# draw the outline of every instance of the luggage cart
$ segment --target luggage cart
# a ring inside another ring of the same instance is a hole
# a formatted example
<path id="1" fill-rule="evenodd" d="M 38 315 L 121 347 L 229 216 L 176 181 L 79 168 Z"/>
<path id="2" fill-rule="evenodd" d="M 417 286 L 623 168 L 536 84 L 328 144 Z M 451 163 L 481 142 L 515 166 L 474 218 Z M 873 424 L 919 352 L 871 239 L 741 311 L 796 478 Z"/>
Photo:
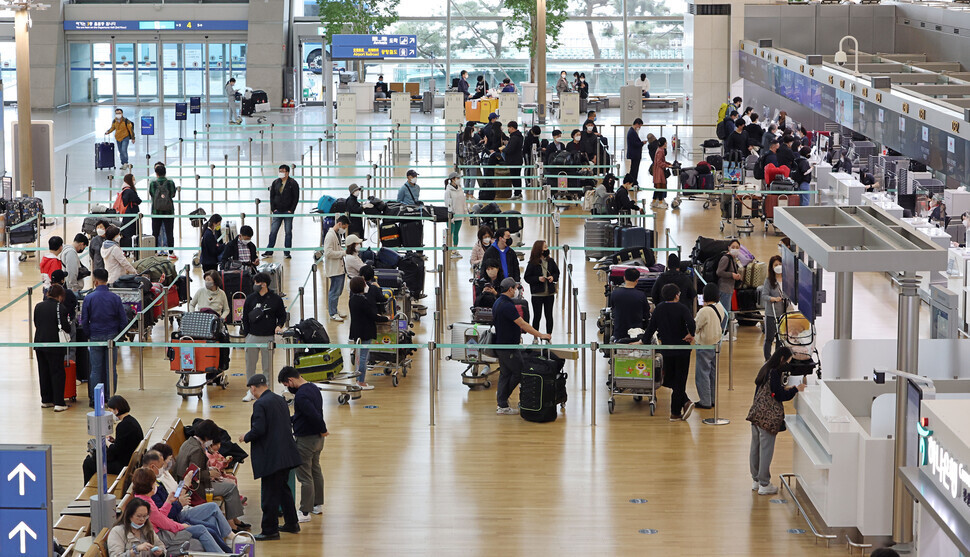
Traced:
<path id="1" fill-rule="evenodd" d="M 656 395 L 658 382 L 657 377 L 662 371 L 662 356 L 651 349 L 646 349 L 638 347 L 627 349 L 617 349 L 611 350 L 610 359 L 610 396 L 608 403 L 610 415 L 615 411 L 615 396 L 632 396 L 635 401 L 640 402 L 647 396 L 651 416 L 655 414 L 657 399 Z"/>
<path id="2" fill-rule="evenodd" d="M 123 288 L 109 287 L 109 291 L 119 296 L 126 309 L 126 312 L 130 320 L 136 320 L 138 313 L 142 311 L 145 302 L 143 290 L 135 288 Z M 155 323 L 151 323 L 151 312 L 146 312 L 145 332 L 145 340 L 150 339 L 151 333 L 150 327 Z M 130 328 L 125 337 L 129 342 L 134 341 L 138 332 L 137 325 Z"/>
<path id="3" fill-rule="evenodd" d="M 471 322 L 473 323 L 454 323 L 447 327 L 452 331 L 451 338 L 452 344 L 464 344 L 464 348 L 453 348 L 447 359 L 467 364 L 466 368 L 462 373 L 462 383 L 471 389 L 478 387 L 487 389 L 492 385 L 489 376 L 497 372 L 498 368 L 493 368 L 492 364 L 499 362 L 497 358 L 487 355 L 484 347 L 489 334 L 494 334 L 494 327 L 486 323 Z"/>
<path id="4" fill-rule="evenodd" d="M 712 168 L 710 173 L 699 174 L 695 168 L 680 168 L 678 174 L 678 191 L 670 207 L 677 210 L 684 200 L 697 201 L 702 201 L 704 210 L 709 209 L 719 203 L 719 196 L 715 191 L 717 179 L 716 173 Z"/>
<path id="5" fill-rule="evenodd" d="M 201 401 L 205 387 L 211 385 L 219 385 L 224 391 L 229 385 L 229 379 L 220 363 L 220 347 L 210 347 L 204 346 L 208 341 L 196 340 L 188 336 L 181 336 L 175 331 L 172 336 L 173 342 L 186 343 L 185 347 L 170 347 L 167 352 L 171 370 L 180 375 L 176 383 L 176 392 L 184 400 L 194 395 Z"/>
<path id="6" fill-rule="evenodd" d="M 412 364 L 409 349 L 399 348 L 381 348 L 381 345 L 390 344 L 408 344 L 413 337 L 409 332 L 410 325 L 409 316 L 399 310 L 388 322 L 377 322 L 377 337 L 369 353 L 368 362 L 368 370 L 381 370 L 385 376 L 390 376 L 394 387 L 399 385 L 399 375 L 406 377 Z"/>
<path id="7" fill-rule="evenodd" d="M 340 358 L 339 364 L 332 366 L 321 372 L 314 371 L 306 374 L 305 369 L 308 365 L 315 366 L 318 362 L 308 360 L 312 357 L 314 360 L 323 359 L 329 364 L 328 355 L 331 351 L 309 350 L 305 348 L 303 352 L 292 353 L 294 366 L 304 378 L 316 385 L 320 391 L 338 393 L 337 401 L 341 405 L 346 405 L 351 400 L 361 399 L 363 388 L 357 385 L 356 379 L 357 375 L 355 370 L 348 371 L 344 369 L 342 356 L 339 349 L 333 349 Z M 280 334 L 285 342 L 292 344 L 302 344 L 307 343 L 303 332 L 297 326 L 287 328 Z"/>

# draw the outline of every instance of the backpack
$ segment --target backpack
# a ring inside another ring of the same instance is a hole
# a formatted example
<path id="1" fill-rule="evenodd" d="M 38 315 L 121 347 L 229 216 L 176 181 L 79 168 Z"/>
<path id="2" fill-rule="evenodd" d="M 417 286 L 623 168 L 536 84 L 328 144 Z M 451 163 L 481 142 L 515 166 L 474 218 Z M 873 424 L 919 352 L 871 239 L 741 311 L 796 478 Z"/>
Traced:
<path id="1" fill-rule="evenodd" d="M 801 184 L 804 180 L 804 175 L 801 169 L 801 162 L 808 160 L 804 157 L 798 156 L 795 161 L 794 169 L 791 169 L 790 176 L 791 180 L 793 180 L 795 184 Z"/>
<path id="2" fill-rule="evenodd" d="M 123 200 L 123 195 L 128 188 L 126 186 L 118 193 L 112 207 L 117 214 L 126 214 L 128 207 Z"/>
<path id="3" fill-rule="evenodd" d="M 723 121 L 723 120 L 729 113 L 730 109 L 732 105 L 727 102 L 725 102 L 720 105 L 717 116 L 719 121 Z"/>
<path id="4" fill-rule="evenodd" d="M 175 210 L 174 201 L 170 192 L 175 189 L 174 183 L 170 179 L 165 179 L 161 181 L 152 181 L 155 188 L 155 196 L 152 202 L 152 214 L 174 214 Z"/>
<path id="5" fill-rule="evenodd" d="M 721 119 L 718 123 L 716 127 L 716 135 L 718 139 L 722 140 L 726 140 L 729 134 L 726 125 L 726 119 Z"/>
<path id="6" fill-rule="evenodd" d="M 328 195 L 324 195 L 319 198 L 317 205 L 317 211 L 321 213 L 327 213 L 331 212 L 332 207 L 336 200 L 334 197 Z"/>
<path id="7" fill-rule="evenodd" d="M 765 165 L 766 155 L 762 155 L 758 160 L 753 170 L 753 176 L 758 180 L 764 180 L 764 169 Z"/>
<path id="8" fill-rule="evenodd" d="M 702 272 L 702 277 L 706 283 L 717 283 L 718 279 L 717 272 L 717 268 L 722 257 L 723 257 L 729 253 L 727 251 L 719 253 L 719 254 L 704 261 Z"/>

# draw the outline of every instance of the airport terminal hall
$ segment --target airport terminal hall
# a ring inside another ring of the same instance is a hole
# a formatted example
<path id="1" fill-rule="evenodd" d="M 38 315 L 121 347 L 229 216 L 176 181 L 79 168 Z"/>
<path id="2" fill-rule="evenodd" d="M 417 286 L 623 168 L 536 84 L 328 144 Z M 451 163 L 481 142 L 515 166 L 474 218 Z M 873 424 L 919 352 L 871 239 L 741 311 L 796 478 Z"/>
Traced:
<path id="1" fill-rule="evenodd" d="M 89 557 L 490 556 L 964 557 L 970 547 L 970 0 L 0 0 L 0 384 L 0 557 Z"/>

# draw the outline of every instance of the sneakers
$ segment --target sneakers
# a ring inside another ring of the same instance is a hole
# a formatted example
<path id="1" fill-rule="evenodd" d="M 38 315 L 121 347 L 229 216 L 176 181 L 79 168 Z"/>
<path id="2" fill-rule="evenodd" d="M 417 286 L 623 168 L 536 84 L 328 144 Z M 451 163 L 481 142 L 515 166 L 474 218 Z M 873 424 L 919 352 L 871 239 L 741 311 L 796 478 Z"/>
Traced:
<path id="1" fill-rule="evenodd" d="M 695 402 L 689 401 L 683 406 L 683 415 L 682 419 L 686 421 L 690 416 L 695 405 Z"/>
<path id="2" fill-rule="evenodd" d="M 462 259 L 462 255 L 456 251 L 452 251 L 450 257 L 453 259 Z"/>
<path id="3" fill-rule="evenodd" d="M 366 383 L 362 383 L 358 382 L 357 385 L 361 390 L 373 390 L 375 387 Z"/>
<path id="4" fill-rule="evenodd" d="M 760 483 L 758 481 L 754 480 L 752 486 L 752 491 L 758 491 L 760 487 Z"/>
<path id="5" fill-rule="evenodd" d="M 519 410 L 511 407 L 498 407 L 496 413 L 496 414 L 501 415 L 514 415 L 519 414 Z"/>
<path id="6" fill-rule="evenodd" d="M 679 414 L 671 414 L 669 418 L 669 422 L 683 421 L 683 416 Z"/>
<path id="7" fill-rule="evenodd" d="M 768 486 L 759 486 L 758 491 L 758 495 L 772 495 L 778 493 L 778 487 L 771 484 L 766 485 Z"/>
<path id="8" fill-rule="evenodd" d="M 331 315 L 330 317 L 332 321 L 343 322 L 344 320 L 344 318 L 339 315 Z"/>
<path id="9" fill-rule="evenodd" d="M 50 408 L 54 407 L 54 404 L 50 403 L 42 403 L 41 406 L 41 408 Z"/>
<path id="10" fill-rule="evenodd" d="M 323 505 L 315 505 L 312 510 L 312 514 L 321 515 L 323 514 Z"/>
<path id="11" fill-rule="evenodd" d="M 251 392 L 247 392 L 245 396 L 243 397 L 242 402 L 250 402 L 254 400 L 254 398 Z"/>
<path id="12" fill-rule="evenodd" d="M 58 405 L 54 406 L 54 412 L 61 412 L 65 411 L 69 409 L 69 406 L 63 405 Z"/>
<path id="13" fill-rule="evenodd" d="M 338 310 L 338 316 L 345 319 L 346 317 L 347 319 L 348 315 L 340 312 Z"/>
<path id="14" fill-rule="evenodd" d="M 301 523 L 306 523 L 310 522 L 311 518 L 309 514 L 305 514 L 301 512 L 298 511 L 298 522 Z"/>
<path id="15" fill-rule="evenodd" d="M 263 253 L 263 258 L 270 258 L 273 256 L 273 252 L 267 251 Z"/>
<path id="16" fill-rule="evenodd" d="M 662 201 L 660 201 L 656 207 L 656 208 L 661 209 L 666 209 L 668 208 L 668 204 L 666 202 Z"/>
<path id="17" fill-rule="evenodd" d="M 292 258 L 291 254 L 285 254 L 284 258 L 288 260 L 292 259 Z"/>

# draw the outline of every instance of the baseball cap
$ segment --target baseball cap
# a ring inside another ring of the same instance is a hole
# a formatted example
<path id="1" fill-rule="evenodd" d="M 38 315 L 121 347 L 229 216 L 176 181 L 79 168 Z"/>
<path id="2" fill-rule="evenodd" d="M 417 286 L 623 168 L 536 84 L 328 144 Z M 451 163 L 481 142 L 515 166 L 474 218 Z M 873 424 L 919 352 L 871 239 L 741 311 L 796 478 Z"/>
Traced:
<path id="1" fill-rule="evenodd" d="M 406 174 L 408 176 L 419 176 L 419 174 L 414 170 L 413 169 L 409 169 Z"/>
<path id="2" fill-rule="evenodd" d="M 63 281 L 68 277 L 68 273 L 61 269 L 59 269 L 52 272 L 50 276 L 52 283 L 59 283 Z"/>
<path id="3" fill-rule="evenodd" d="M 359 244 L 363 243 L 362 242 L 361 238 L 354 234 L 351 234 L 346 237 L 346 245 Z"/>
<path id="4" fill-rule="evenodd" d="M 264 374 L 254 374 L 247 382 L 247 387 L 265 385 L 269 384 Z"/>
<path id="5" fill-rule="evenodd" d="M 493 112 L 489 114 L 488 119 L 489 120 L 497 119 L 499 117 L 497 113 Z"/>
<path id="6" fill-rule="evenodd" d="M 514 278 L 510 277 L 506 277 L 501 281 L 500 286 L 500 291 L 503 293 L 516 286 L 517 284 Z"/>

